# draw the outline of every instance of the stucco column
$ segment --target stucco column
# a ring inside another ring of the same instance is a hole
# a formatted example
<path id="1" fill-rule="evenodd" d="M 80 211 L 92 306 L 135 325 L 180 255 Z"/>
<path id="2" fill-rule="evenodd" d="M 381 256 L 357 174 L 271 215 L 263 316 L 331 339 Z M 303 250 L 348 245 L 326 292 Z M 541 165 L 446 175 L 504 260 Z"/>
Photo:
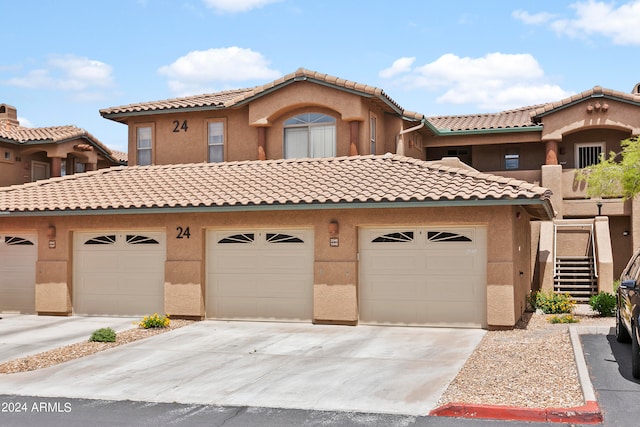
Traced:
<path id="1" fill-rule="evenodd" d="M 635 196 L 631 201 L 632 208 L 631 211 L 631 227 L 632 247 L 633 249 L 640 247 L 640 196 Z"/>
<path id="2" fill-rule="evenodd" d="M 258 136 L 258 160 L 266 160 L 266 127 L 259 127 L 257 128 Z"/>
<path id="3" fill-rule="evenodd" d="M 558 140 L 551 140 L 546 142 L 546 158 L 545 165 L 558 165 Z"/>
<path id="4" fill-rule="evenodd" d="M 552 206 L 556 214 L 556 219 L 563 219 L 563 199 L 562 176 L 562 165 L 542 165 L 542 180 L 541 184 L 542 186 L 550 189 L 553 193 L 551 197 Z"/>
<path id="5" fill-rule="evenodd" d="M 85 163 L 85 171 L 93 171 L 97 170 L 97 164 L 95 163 Z"/>
<path id="6" fill-rule="evenodd" d="M 50 160 L 51 165 L 50 170 L 51 177 L 60 177 L 61 175 L 61 158 L 59 157 L 51 157 L 51 162 Z"/>
<path id="7" fill-rule="evenodd" d="M 359 121 L 352 121 L 349 123 L 350 127 L 350 142 L 349 155 L 352 156 L 358 155 L 358 149 L 357 147 L 359 139 Z"/>

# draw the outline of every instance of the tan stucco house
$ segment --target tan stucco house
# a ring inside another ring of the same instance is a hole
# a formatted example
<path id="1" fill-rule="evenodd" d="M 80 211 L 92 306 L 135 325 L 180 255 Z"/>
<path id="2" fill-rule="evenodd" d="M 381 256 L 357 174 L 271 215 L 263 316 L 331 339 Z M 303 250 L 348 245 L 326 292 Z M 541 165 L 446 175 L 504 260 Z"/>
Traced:
<path id="1" fill-rule="evenodd" d="M 584 238 L 580 224 L 573 226 L 570 239 L 556 239 L 554 217 L 590 220 L 597 233 L 599 276 L 612 278 L 611 243 L 607 252 L 602 236 L 609 234 L 608 214 L 627 212 L 619 227 L 631 226 L 630 202 L 609 201 L 601 215 L 575 210 L 563 179 L 576 160 L 566 152 L 583 142 L 605 141 L 607 151 L 626 135 L 635 135 L 633 112 L 640 104 L 637 96 L 598 89 L 556 104 L 488 115 L 432 118 L 404 110 L 381 89 L 302 69 L 264 86 L 104 109 L 101 116 L 129 126 L 129 166 L 105 169 L 0 189 L 0 260 L 21 260 L 21 264 L 0 261 L 0 269 L 21 276 L 25 286 L 3 285 L 1 309 L 53 314 L 134 315 L 165 312 L 178 317 L 302 321 L 353 325 L 359 323 L 496 328 L 513 327 L 525 310 L 527 293 L 539 286 L 554 286 L 555 252 L 581 249 L 596 233 Z M 595 95 L 602 104 L 587 111 Z M 587 117 L 603 116 L 587 124 L 579 113 Z"/>
<path id="2" fill-rule="evenodd" d="M 21 126 L 17 116 L 17 108 L 6 104 L 0 104 L 0 187 L 20 184 L 55 177 L 121 165 L 126 157 L 123 153 L 114 152 L 87 131 L 72 125 L 33 128 Z"/>

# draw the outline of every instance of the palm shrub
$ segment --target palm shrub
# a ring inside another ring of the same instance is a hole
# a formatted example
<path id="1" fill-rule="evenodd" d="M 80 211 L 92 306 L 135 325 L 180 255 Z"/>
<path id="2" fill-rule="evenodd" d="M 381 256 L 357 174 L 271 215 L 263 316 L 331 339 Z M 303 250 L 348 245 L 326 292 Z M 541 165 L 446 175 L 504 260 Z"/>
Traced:
<path id="1" fill-rule="evenodd" d="M 556 314 L 571 313 L 576 303 L 568 293 L 559 293 L 552 291 L 547 291 L 541 290 L 531 294 L 529 297 L 529 304 L 535 309 L 539 309 L 546 314 Z"/>
<path id="2" fill-rule="evenodd" d="M 616 305 L 616 296 L 610 293 L 604 291 L 592 296 L 589 301 L 589 304 L 594 311 L 598 312 L 601 316 L 606 317 L 612 317 L 615 315 Z"/>

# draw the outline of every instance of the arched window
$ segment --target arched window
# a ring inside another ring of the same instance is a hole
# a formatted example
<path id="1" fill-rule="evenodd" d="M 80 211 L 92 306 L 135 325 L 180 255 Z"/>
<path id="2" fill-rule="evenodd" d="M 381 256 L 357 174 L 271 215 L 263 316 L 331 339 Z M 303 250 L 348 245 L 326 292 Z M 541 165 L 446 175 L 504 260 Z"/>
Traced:
<path id="1" fill-rule="evenodd" d="M 328 157 L 334 157 L 336 153 L 336 119 L 327 115 L 319 113 L 306 113 L 291 118 L 285 121 L 284 126 L 284 158 L 293 158 Z"/>

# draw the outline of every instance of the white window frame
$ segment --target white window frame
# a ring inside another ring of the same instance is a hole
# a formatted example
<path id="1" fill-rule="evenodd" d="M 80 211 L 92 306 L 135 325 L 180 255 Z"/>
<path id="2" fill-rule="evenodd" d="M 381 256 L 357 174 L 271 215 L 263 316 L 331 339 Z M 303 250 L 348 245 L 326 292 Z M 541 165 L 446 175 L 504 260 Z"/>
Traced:
<path id="1" fill-rule="evenodd" d="M 580 160 L 580 149 L 585 148 L 600 148 L 600 155 L 605 153 L 606 146 L 606 142 L 592 142 L 588 143 L 579 143 L 575 144 L 574 161 L 575 168 L 579 169 L 583 168 L 599 163 L 599 159 L 594 163 L 586 164 L 582 164 Z"/>
<path id="2" fill-rule="evenodd" d="M 284 135 L 283 148 L 283 157 L 287 159 L 292 158 L 329 157 L 335 157 L 337 149 L 337 136 L 336 132 L 337 128 L 337 120 L 333 117 L 324 113 L 312 112 L 308 112 L 295 115 L 286 120 L 283 131 Z M 306 155 L 298 156 L 292 153 L 294 148 L 289 146 L 293 141 L 290 139 L 295 131 L 301 140 L 306 140 Z M 325 117 L 331 119 L 330 121 L 323 121 L 305 120 L 305 115 L 310 117 L 313 115 L 318 115 L 317 117 L 324 119 Z M 332 135 L 327 141 L 324 136 L 320 136 L 323 132 L 328 132 Z M 328 153 L 322 147 L 326 147 L 327 142 L 333 145 Z M 323 151 L 323 155 L 314 155 L 314 149 L 319 149 Z M 300 120 L 300 124 L 287 124 L 287 122 L 297 119 Z M 315 145 L 314 141 L 319 135 L 321 140 L 319 145 Z"/>
<path id="3" fill-rule="evenodd" d="M 154 164 L 153 157 L 153 152 L 154 130 L 152 125 L 148 124 L 140 124 L 135 127 L 136 155 L 136 164 L 142 166 L 146 166 Z M 141 136 L 141 131 L 146 131 L 147 129 L 149 133 L 148 144 L 146 143 L 147 139 L 146 138 L 142 139 Z M 145 152 L 145 158 L 148 154 L 148 161 L 141 162 L 141 154 Z"/>
<path id="4" fill-rule="evenodd" d="M 226 159 L 226 119 L 211 119 L 207 121 L 206 129 L 207 135 L 206 134 L 207 145 L 207 162 L 224 162 Z M 212 149 L 219 146 L 221 150 L 221 154 L 220 158 L 213 158 L 212 153 Z M 212 129 L 212 125 L 221 126 L 222 130 L 221 134 L 216 134 L 212 135 L 211 131 Z"/>
<path id="5" fill-rule="evenodd" d="M 377 127 L 377 118 L 375 114 L 374 113 L 370 113 L 370 130 L 369 128 L 370 136 L 370 154 L 375 155 L 376 153 L 376 149 Z"/>

